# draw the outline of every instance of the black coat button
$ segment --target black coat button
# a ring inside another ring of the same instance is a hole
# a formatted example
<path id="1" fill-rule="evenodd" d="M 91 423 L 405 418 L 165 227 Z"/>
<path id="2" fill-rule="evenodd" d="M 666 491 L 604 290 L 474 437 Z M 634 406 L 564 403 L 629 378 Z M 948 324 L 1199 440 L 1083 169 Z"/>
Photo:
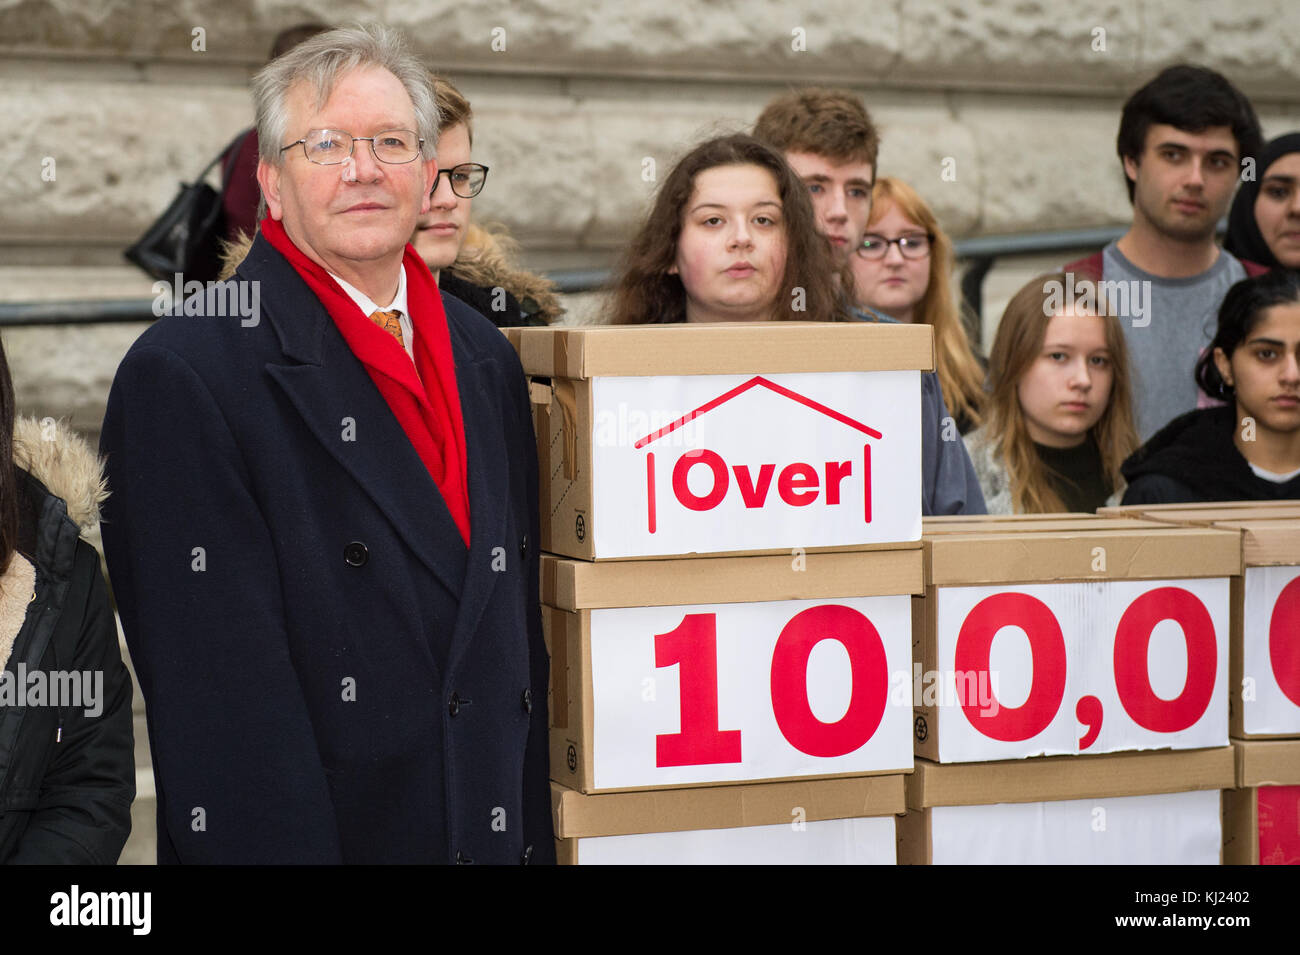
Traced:
<path id="1" fill-rule="evenodd" d="M 533 847 L 530 843 L 525 849 L 520 860 L 522 865 L 529 865 L 533 854 Z"/>
<path id="2" fill-rule="evenodd" d="M 343 555 L 346 563 L 351 566 L 355 567 L 359 567 L 365 564 L 368 559 L 368 549 L 364 543 L 357 541 L 352 541 L 345 546 Z"/>
<path id="3" fill-rule="evenodd" d="M 473 860 L 462 851 L 458 850 L 456 854 L 456 864 L 463 865 L 472 864 Z"/>
<path id="4" fill-rule="evenodd" d="M 527 534 L 524 534 L 521 539 L 520 544 L 520 557 L 521 561 L 526 559 L 528 550 L 528 538 Z"/>
<path id="5" fill-rule="evenodd" d="M 461 702 L 457 693 L 453 693 L 449 702 L 449 712 L 451 716 L 455 717 L 459 712 Z"/>
<path id="6" fill-rule="evenodd" d="M 531 690 L 530 688 L 526 688 L 523 692 L 522 697 L 522 704 L 526 713 L 531 713 L 533 708 Z"/>

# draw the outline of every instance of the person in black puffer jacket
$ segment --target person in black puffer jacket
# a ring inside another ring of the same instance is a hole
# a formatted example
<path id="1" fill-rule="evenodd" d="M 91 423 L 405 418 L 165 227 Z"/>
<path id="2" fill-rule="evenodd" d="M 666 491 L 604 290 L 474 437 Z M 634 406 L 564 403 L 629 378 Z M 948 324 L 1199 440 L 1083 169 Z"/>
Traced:
<path id="1" fill-rule="evenodd" d="M 14 419 L 14 398 L 8 368 L 0 351 L 0 452 L 14 461 L 0 482 L 0 657 L 0 863 L 116 864 L 130 831 L 130 807 L 135 794 L 132 682 L 120 655 L 117 631 L 96 549 L 80 536 L 98 522 L 98 505 L 106 496 L 100 461 L 82 439 L 53 420 Z"/>
<path id="2" fill-rule="evenodd" d="M 1122 471 L 1129 484 L 1123 504 L 1180 503 L 1219 501 L 1300 499 L 1300 280 L 1295 273 L 1280 270 L 1238 282 L 1228 291 L 1220 309 L 1217 335 L 1196 366 L 1196 379 L 1207 395 L 1226 402 L 1226 406 L 1197 409 L 1173 419 L 1125 462 Z"/>

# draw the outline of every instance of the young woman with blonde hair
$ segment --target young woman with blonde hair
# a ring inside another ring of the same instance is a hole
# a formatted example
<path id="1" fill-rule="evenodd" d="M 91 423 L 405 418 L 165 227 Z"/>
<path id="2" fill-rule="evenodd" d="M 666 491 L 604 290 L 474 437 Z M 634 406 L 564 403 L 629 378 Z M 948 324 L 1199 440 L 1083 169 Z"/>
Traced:
<path id="1" fill-rule="evenodd" d="M 982 422 L 984 371 L 967 335 L 951 282 L 954 265 L 953 245 L 930 208 L 913 188 L 899 178 L 881 177 L 874 184 L 867 234 L 852 260 L 857 303 L 902 322 L 930 324 L 934 329 L 937 372 L 944 397 L 961 433 L 971 431 Z"/>
<path id="2" fill-rule="evenodd" d="M 1106 503 L 1117 501 L 1122 488 L 1121 465 L 1139 444 L 1132 418 L 1132 388 L 1123 330 L 1094 283 L 1057 274 L 1034 278 L 1011 298 L 1002 316 L 990 355 L 989 386 L 985 425 L 965 438 L 990 513 L 1091 512 Z"/>

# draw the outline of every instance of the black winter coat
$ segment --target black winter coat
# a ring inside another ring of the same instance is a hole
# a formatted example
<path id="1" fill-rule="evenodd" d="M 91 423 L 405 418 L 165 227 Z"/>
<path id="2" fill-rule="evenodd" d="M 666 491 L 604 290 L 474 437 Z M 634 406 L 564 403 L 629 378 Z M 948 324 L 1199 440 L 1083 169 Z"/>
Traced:
<path id="1" fill-rule="evenodd" d="M 20 491 L 20 530 L 18 551 L 4 577 L 0 603 L 0 767 L 0 863 L 115 864 L 130 832 L 130 807 L 136 791 L 130 677 L 120 655 L 117 632 L 96 550 L 79 535 L 96 522 L 101 483 L 98 461 L 81 439 L 59 428 L 52 433 L 28 418 L 16 427 L 15 455 L 30 471 L 15 467 Z M 47 696 L 40 701 L 32 675 L 40 671 Z M 78 675 L 75 682 L 55 674 Z"/>
<path id="2" fill-rule="evenodd" d="M 1175 418 L 1126 461 L 1121 470 L 1128 483 L 1122 504 L 1195 503 L 1199 502 L 1300 499 L 1300 476 L 1281 484 L 1257 477 L 1232 440 L 1237 423 L 1235 407 L 1226 406 L 1196 410 Z"/>
<path id="3" fill-rule="evenodd" d="M 547 662 L 539 603 L 537 456 L 526 383 L 515 352 L 491 322 L 448 294 L 443 295 L 464 421 L 471 533 L 468 550 L 428 470 L 325 308 L 286 259 L 259 234 L 235 276 L 260 288 L 260 313 L 247 326 L 238 315 L 174 315 L 161 318 L 130 348 L 114 379 L 102 435 L 112 493 L 105 508 L 103 539 L 114 592 L 146 705 L 158 800 L 159 862 L 215 863 L 413 863 L 554 861 L 548 777 Z"/>

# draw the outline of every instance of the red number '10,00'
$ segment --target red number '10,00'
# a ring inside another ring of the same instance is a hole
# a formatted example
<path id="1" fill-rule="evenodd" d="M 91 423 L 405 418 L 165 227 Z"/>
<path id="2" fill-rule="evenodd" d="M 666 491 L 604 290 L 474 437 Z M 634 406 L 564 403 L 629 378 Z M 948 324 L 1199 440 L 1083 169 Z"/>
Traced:
<path id="1" fill-rule="evenodd" d="M 823 758 L 840 756 L 857 750 L 872 737 L 882 721 L 888 694 L 887 658 L 881 637 L 868 618 L 854 609 L 840 605 L 823 605 L 809 608 L 794 616 L 781 631 L 773 652 L 770 677 L 772 711 L 778 726 L 789 743 L 801 752 Z M 655 667 L 679 666 L 681 732 L 656 736 L 656 767 L 663 767 L 741 762 L 741 730 L 719 730 L 716 631 L 716 614 L 687 614 L 678 628 L 655 637 Z M 807 692 L 807 666 L 812 649 L 825 638 L 839 641 L 849 654 L 852 679 L 851 699 L 845 714 L 833 723 L 822 722 L 812 711 Z"/>
<path id="2" fill-rule="evenodd" d="M 1154 732 L 1179 732 L 1200 720 L 1211 700 L 1217 674 L 1217 645 L 1213 622 L 1202 601 L 1183 588 L 1161 587 L 1142 594 L 1132 602 L 1119 621 L 1114 642 L 1113 665 L 1118 697 L 1127 714 L 1139 725 Z M 955 671 L 975 675 L 980 686 L 993 686 L 988 674 L 990 648 L 996 632 L 1007 625 L 1021 628 L 1029 638 L 1033 679 L 1027 700 L 1017 708 L 993 705 L 991 689 L 984 701 L 964 700 L 961 707 L 971 724 L 987 737 L 1003 741 L 1022 741 L 1038 735 L 1055 719 L 1065 692 L 1067 662 L 1064 639 L 1056 617 L 1045 603 L 1024 593 L 997 593 L 979 602 L 963 621 L 955 649 Z M 1149 643 L 1155 625 L 1166 619 L 1179 623 L 1186 643 L 1187 675 L 1183 690 L 1175 699 L 1163 700 L 1152 691 L 1148 666 Z"/>

